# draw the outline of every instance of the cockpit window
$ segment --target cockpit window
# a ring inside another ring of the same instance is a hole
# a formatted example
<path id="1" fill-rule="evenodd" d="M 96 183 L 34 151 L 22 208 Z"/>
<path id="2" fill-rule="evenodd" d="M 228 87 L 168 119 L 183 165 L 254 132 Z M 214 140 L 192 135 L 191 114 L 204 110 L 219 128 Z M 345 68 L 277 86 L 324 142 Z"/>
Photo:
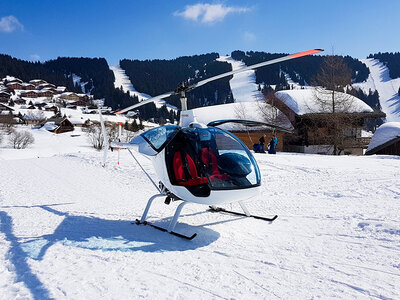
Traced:
<path id="1" fill-rule="evenodd" d="M 179 131 L 180 127 L 175 125 L 164 125 L 166 126 L 161 126 L 147 131 L 141 135 L 150 145 L 152 148 L 158 152 L 162 150 L 166 143 L 172 139 L 176 134 Z"/>
<path id="2" fill-rule="evenodd" d="M 218 128 L 210 127 L 206 128 L 196 128 L 184 129 L 185 135 L 191 145 L 192 153 L 197 156 L 193 158 L 197 163 L 199 177 L 206 177 L 209 185 L 211 189 L 235 189 L 252 187 L 260 184 L 260 173 L 254 158 L 244 144 L 237 138 L 231 134 Z"/>

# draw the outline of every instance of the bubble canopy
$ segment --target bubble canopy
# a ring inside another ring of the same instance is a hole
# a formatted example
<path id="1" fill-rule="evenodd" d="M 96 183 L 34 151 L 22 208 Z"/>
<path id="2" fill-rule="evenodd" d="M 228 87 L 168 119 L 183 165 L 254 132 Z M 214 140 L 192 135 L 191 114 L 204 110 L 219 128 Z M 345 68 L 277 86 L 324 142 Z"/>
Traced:
<path id="1" fill-rule="evenodd" d="M 248 188 L 260 185 L 261 179 L 259 168 L 253 156 L 246 146 L 234 135 L 226 131 L 215 127 L 195 128 L 184 128 L 174 125 L 166 125 L 149 130 L 132 140 L 130 144 L 139 144 L 139 152 L 148 155 L 156 155 L 165 149 L 165 161 L 171 183 L 175 185 L 191 185 L 189 178 L 196 177 L 201 180 L 195 181 L 207 186 L 212 190 L 227 190 Z M 180 173 L 182 178 L 177 178 Z M 183 166 L 177 166 L 180 162 Z"/>

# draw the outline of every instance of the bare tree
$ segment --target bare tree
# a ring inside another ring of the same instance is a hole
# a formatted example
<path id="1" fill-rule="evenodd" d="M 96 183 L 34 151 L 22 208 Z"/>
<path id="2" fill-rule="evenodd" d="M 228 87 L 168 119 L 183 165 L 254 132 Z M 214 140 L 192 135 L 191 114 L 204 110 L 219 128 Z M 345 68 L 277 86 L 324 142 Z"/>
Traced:
<path id="1" fill-rule="evenodd" d="M 33 136 L 30 132 L 26 131 L 19 131 L 13 130 L 9 137 L 9 142 L 11 146 L 15 149 L 24 149 L 29 145 L 34 143 L 34 138 Z"/>
<path id="2" fill-rule="evenodd" d="M 333 154 L 336 155 L 341 152 L 337 150 L 343 150 L 344 134 L 345 130 L 351 127 L 352 118 L 349 113 L 354 111 L 355 99 L 354 97 L 345 93 L 345 88 L 351 85 L 351 71 L 344 61 L 342 57 L 333 55 L 325 57 L 320 71 L 316 76 L 314 83 L 316 85 L 315 92 L 315 96 L 308 106 L 310 113 L 317 113 L 313 121 L 310 125 L 315 129 L 323 127 L 327 128 L 328 132 L 318 137 L 326 140 L 325 143 L 333 145 Z"/>
<path id="3" fill-rule="evenodd" d="M 26 115 L 25 116 L 26 119 L 34 121 L 41 121 L 45 119 L 46 117 L 43 111 L 37 110 L 39 111 L 28 111 Z"/>

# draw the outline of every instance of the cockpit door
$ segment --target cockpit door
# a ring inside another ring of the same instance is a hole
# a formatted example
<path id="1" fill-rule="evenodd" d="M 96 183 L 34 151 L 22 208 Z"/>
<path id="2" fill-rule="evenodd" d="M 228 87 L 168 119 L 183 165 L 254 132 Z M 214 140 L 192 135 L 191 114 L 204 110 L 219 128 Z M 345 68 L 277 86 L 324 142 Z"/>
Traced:
<path id="1" fill-rule="evenodd" d="M 162 151 L 165 147 L 174 137 L 179 131 L 181 127 L 174 125 L 164 125 L 166 126 L 161 126 L 147 131 L 138 136 L 130 141 L 129 144 L 133 145 L 137 145 L 139 153 L 150 156 L 153 156 Z"/>

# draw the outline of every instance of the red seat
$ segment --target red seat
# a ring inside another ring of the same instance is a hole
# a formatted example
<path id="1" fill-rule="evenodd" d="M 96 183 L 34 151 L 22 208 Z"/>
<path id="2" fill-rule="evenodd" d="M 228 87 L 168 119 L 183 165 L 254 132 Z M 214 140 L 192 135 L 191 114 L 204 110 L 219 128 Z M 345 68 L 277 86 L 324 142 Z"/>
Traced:
<path id="1" fill-rule="evenodd" d="M 201 159 L 206 166 L 210 173 L 210 177 L 213 178 L 224 180 L 225 180 L 229 177 L 225 174 L 221 174 L 220 170 L 218 168 L 217 162 L 217 158 L 214 152 L 211 148 L 205 146 L 202 150 L 201 155 Z M 210 166 L 210 162 L 211 164 L 211 169 Z"/>
<path id="2" fill-rule="evenodd" d="M 173 157 L 173 166 L 175 178 L 179 184 L 177 185 L 190 186 L 204 184 L 208 182 L 206 177 L 199 177 L 197 171 L 196 166 L 193 160 L 188 153 L 177 151 Z"/>

